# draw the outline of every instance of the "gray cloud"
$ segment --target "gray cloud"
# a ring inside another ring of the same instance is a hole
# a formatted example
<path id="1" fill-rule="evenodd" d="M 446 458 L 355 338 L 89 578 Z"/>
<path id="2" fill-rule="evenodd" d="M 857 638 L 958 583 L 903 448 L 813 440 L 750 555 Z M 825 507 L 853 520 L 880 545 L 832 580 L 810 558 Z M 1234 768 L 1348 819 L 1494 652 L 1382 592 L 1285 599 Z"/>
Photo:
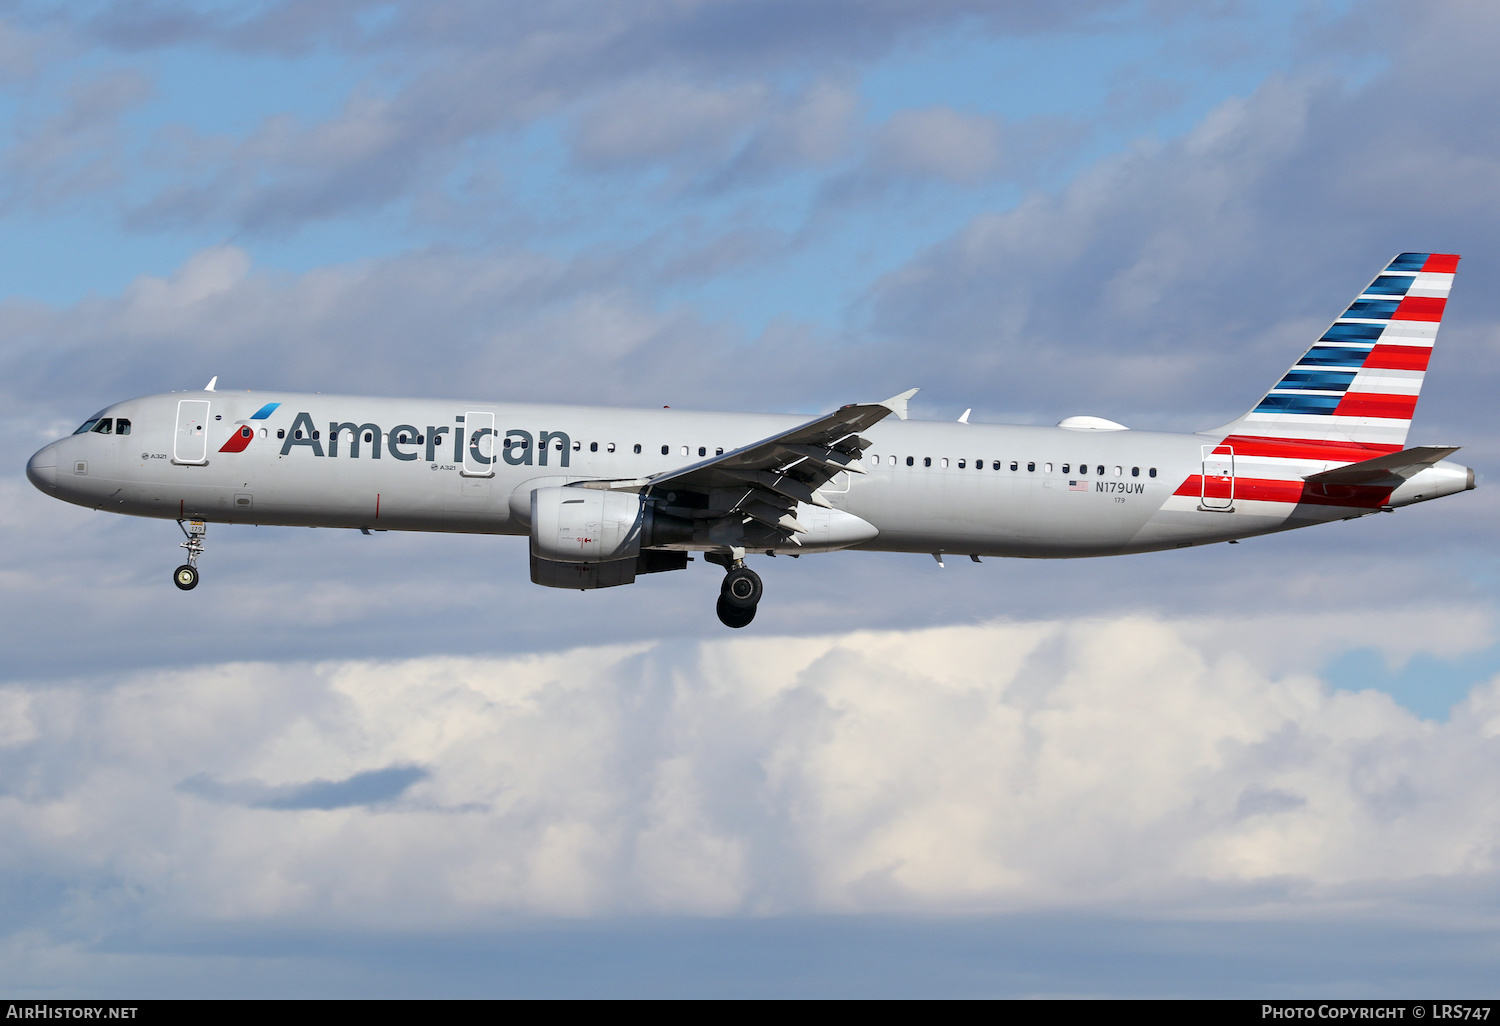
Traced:
<path id="1" fill-rule="evenodd" d="M 12 85 L 33 80 L 47 58 L 56 55 L 50 52 L 59 42 L 53 33 L 29 31 L 10 18 L 0 18 L 0 83 Z"/>
<path id="2" fill-rule="evenodd" d="M 538 53 L 537 63 L 558 62 L 558 77 L 575 83 L 593 75 L 677 64 L 760 68 L 807 58 L 867 57 L 930 27 L 968 18 L 991 32 L 1032 33 L 1086 25 L 1101 14 L 1125 6 L 1111 0 L 1096 0 L 1063 8 L 1033 0 L 879 0 L 873 3 L 856 0 L 690 0 L 686 3 L 656 0 L 620 5 L 495 5 L 459 0 L 426 3 L 350 0 L 309 6 L 280 0 L 221 10 L 190 3 L 124 0 L 106 5 L 78 27 L 99 40 L 128 50 L 206 42 L 229 49 L 290 54 L 318 45 L 380 49 Z M 1152 15 L 1172 15 L 1165 5 L 1154 5 Z"/>
<path id="3" fill-rule="evenodd" d="M 12 209 L 20 205 L 45 208 L 79 197 L 92 196 L 120 184 L 128 172 L 121 162 L 124 139 L 121 116 L 147 102 L 153 88 L 145 75 L 131 69 L 118 69 L 78 81 L 71 86 L 61 108 L 40 119 L 22 122 L 0 165 L 0 186 L 4 191 L 4 204 Z"/>
<path id="4" fill-rule="evenodd" d="M 994 119 L 978 115 L 966 115 L 945 106 L 897 112 L 882 129 L 879 147 L 881 161 L 895 171 L 940 178 L 959 183 L 971 184 L 991 175 L 1001 167 L 1002 145 L 1000 127 Z"/>
<path id="5" fill-rule="evenodd" d="M 272 786 L 258 780 L 225 781 L 208 774 L 195 774 L 178 784 L 180 790 L 211 801 L 243 806 L 247 808 L 294 811 L 299 810 L 329 810 L 362 806 L 380 806 L 398 799 L 413 785 L 431 775 L 422 767 L 397 765 L 380 769 L 363 771 L 341 780 L 315 780 L 302 783 Z"/>
<path id="6" fill-rule="evenodd" d="M 826 162 L 838 154 L 852 107 L 845 91 L 825 83 L 937 31 L 963 23 L 996 36 L 1089 29 L 1101 14 L 1156 19 L 1160 12 L 1121 15 L 1121 0 L 1069 5 L 961 0 L 938 3 L 754 0 L 706 0 L 605 6 L 471 4 L 264 4 L 231 10 L 132 0 L 110 4 L 83 20 L 51 19 L 49 25 L 67 25 L 80 44 L 103 43 L 125 59 L 156 50 L 195 47 L 284 60 L 338 54 L 364 74 L 337 114 L 321 122 L 273 111 L 241 137 L 208 134 L 177 124 L 160 131 L 140 155 L 106 139 L 79 140 L 101 165 L 129 164 L 133 187 L 117 196 L 128 227 L 158 231 L 221 225 L 256 234 L 281 235 L 322 220 L 376 210 L 420 194 L 457 168 L 475 163 L 466 149 L 479 141 L 509 141 L 511 133 L 544 117 L 578 118 L 572 133 L 579 160 L 593 168 L 651 159 L 705 173 L 715 189 L 753 181 L 772 170 Z M 959 158 L 950 139 L 940 174 L 971 175 L 973 156 Z M 907 159 L 907 170 L 932 165 Z"/>

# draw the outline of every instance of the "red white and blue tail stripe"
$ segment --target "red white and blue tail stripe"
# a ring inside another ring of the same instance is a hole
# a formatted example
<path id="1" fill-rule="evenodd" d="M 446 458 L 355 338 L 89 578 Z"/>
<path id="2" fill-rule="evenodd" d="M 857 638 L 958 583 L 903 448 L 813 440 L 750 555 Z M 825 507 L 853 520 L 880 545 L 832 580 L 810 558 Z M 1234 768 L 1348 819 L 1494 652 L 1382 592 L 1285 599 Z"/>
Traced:
<path id="1" fill-rule="evenodd" d="M 1393 259 L 1250 412 L 1224 427 L 1203 434 L 1218 444 L 1205 444 L 1203 476 L 1191 475 L 1176 492 L 1174 500 L 1201 502 L 1197 509 L 1229 507 L 1268 516 L 1284 516 L 1295 506 L 1314 516 L 1309 507 L 1378 509 L 1389 497 L 1390 487 L 1334 487 L 1306 480 L 1311 476 L 1403 450 L 1459 258 L 1452 254 L 1404 253 Z"/>
<path id="2" fill-rule="evenodd" d="M 1265 448 L 1287 457 L 1304 448 L 1309 459 L 1352 461 L 1402 449 L 1460 257 L 1448 254 L 1404 253 L 1393 260 L 1250 412 L 1223 430 L 1238 455 Z"/>

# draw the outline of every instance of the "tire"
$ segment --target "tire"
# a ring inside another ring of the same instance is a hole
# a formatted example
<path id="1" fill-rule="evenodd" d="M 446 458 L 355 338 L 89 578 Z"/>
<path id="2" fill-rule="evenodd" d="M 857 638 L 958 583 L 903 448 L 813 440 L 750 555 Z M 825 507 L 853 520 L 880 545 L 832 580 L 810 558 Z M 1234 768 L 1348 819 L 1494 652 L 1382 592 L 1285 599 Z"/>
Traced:
<path id="1" fill-rule="evenodd" d="M 756 613 L 756 607 L 740 608 L 729 604 L 725 597 L 720 596 L 716 608 L 717 614 L 722 623 L 731 628 L 743 628 L 753 621 Z"/>
<path id="2" fill-rule="evenodd" d="M 753 570 L 743 567 L 727 572 L 721 587 L 721 598 L 727 604 L 742 609 L 754 609 L 763 596 L 763 586 L 760 578 Z"/>
<path id="3" fill-rule="evenodd" d="M 173 580 L 177 588 L 184 591 L 189 591 L 196 587 L 199 581 L 199 573 L 196 568 L 188 564 L 183 564 L 174 571 Z"/>

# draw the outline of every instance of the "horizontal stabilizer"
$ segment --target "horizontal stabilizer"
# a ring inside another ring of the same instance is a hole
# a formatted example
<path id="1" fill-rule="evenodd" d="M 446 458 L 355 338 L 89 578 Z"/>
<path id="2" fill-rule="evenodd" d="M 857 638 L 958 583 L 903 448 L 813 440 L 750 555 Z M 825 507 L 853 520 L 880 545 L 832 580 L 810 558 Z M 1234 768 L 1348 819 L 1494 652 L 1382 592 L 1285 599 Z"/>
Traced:
<path id="1" fill-rule="evenodd" d="M 1403 480 L 1407 479 L 1458 451 L 1459 446 L 1419 446 L 1304 477 L 1306 481 L 1319 484 L 1354 485 L 1373 483 L 1393 478 Z"/>

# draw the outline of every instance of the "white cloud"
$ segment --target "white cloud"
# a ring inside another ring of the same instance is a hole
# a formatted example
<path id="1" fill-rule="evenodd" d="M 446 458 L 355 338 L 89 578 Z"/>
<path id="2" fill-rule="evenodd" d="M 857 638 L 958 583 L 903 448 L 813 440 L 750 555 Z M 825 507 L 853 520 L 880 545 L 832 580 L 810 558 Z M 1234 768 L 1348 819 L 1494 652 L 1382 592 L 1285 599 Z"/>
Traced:
<path id="1" fill-rule="evenodd" d="M 1161 909 L 1222 911 L 1248 900 L 1293 912 L 1383 892 L 1494 878 L 1499 824 L 1500 679 L 1478 686 L 1445 724 L 1418 720 L 1380 692 L 1330 692 L 1309 669 L 1317 653 L 1400 638 L 1448 655 L 1488 644 L 1488 618 L 1447 609 L 1408 609 L 1369 616 L 1170 621 L 1146 617 L 589 648 L 542 656 L 300 664 L 235 664 L 0 690 L 0 828 L 9 839 L 0 871 L 50 879 L 64 896 L 48 918 L 108 926 L 148 913 L 159 923 L 269 923 L 400 929 L 477 925 L 517 913 L 555 915 L 1010 911 L 1150 903 Z M 329 785 L 354 780 L 331 800 Z"/>

